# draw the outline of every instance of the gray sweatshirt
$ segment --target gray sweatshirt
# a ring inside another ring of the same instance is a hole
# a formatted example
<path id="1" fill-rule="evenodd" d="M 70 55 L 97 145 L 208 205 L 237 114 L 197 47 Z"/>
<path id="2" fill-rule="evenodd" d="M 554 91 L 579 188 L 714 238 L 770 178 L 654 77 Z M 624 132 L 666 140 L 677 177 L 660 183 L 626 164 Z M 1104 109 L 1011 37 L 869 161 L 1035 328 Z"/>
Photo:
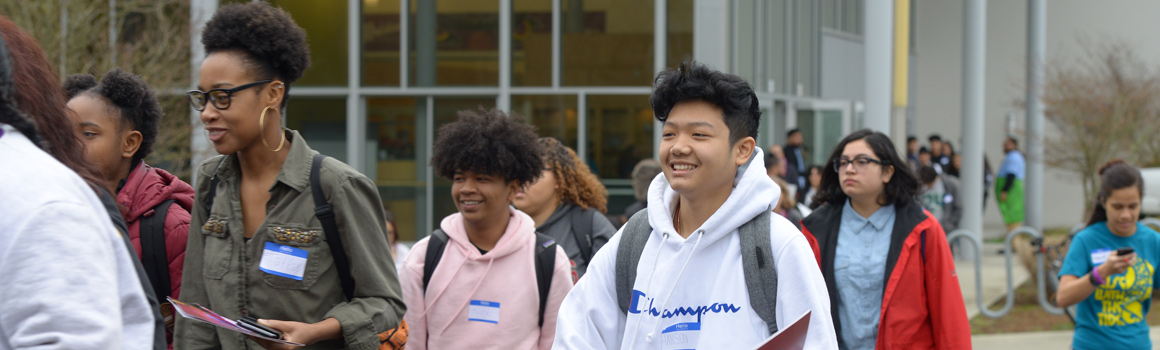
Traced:
<path id="1" fill-rule="evenodd" d="M 34 145 L 24 136 L 7 125 L 0 123 L 0 223 L 0 349 L 148 349 L 153 347 L 154 319 L 134 269 L 133 258 L 113 227 L 95 193 L 80 177 Z"/>
<path id="2" fill-rule="evenodd" d="M 568 202 L 562 202 L 544 223 L 537 227 L 537 231 L 555 238 L 557 242 L 565 251 L 571 261 L 575 263 L 575 269 L 579 278 L 584 275 L 591 256 L 582 256 L 579 239 L 584 239 L 590 242 L 592 256 L 616 233 L 616 229 L 605 215 L 592 208 L 584 209 Z M 584 223 L 574 222 L 574 220 L 586 220 Z M 588 232 L 573 232 L 576 230 L 583 230 Z"/>

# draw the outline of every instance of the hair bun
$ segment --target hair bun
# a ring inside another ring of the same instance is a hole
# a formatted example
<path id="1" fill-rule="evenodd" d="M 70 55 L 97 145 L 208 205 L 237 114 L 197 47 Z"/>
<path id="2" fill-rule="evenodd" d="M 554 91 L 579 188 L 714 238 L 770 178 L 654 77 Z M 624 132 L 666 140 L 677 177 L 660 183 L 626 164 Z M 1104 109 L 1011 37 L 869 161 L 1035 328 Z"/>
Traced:
<path id="1" fill-rule="evenodd" d="M 67 77 L 64 83 L 64 87 L 66 91 L 66 95 L 68 99 L 72 99 L 81 93 L 90 89 L 97 85 L 97 80 L 92 74 L 74 74 Z"/>
<path id="2" fill-rule="evenodd" d="M 150 97 L 149 88 L 142 78 L 114 67 L 101 78 L 99 91 L 100 95 L 104 96 L 111 102 L 118 107 L 129 108 L 140 106 L 146 97 Z"/>
<path id="3" fill-rule="evenodd" d="M 1128 165 L 1126 161 L 1117 158 L 1109 161 L 1100 167 L 1098 174 L 1102 175 L 1109 169 L 1117 165 L 1123 164 Z"/>

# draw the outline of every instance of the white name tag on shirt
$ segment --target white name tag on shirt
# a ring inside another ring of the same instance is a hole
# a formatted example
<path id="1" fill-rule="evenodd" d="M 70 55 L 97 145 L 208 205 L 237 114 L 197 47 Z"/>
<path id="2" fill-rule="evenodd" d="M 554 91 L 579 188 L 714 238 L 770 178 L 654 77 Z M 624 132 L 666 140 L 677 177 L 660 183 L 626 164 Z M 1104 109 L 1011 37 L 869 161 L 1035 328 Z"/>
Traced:
<path id="1" fill-rule="evenodd" d="M 699 339 L 701 324 L 696 322 L 688 322 L 684 323 L 677 323 L 665 328 L 661 331 L 660 342 L 663 349 L 670 350 L 695 349 L 699 343 Z"/>
<path id="2" fill-rule="evenodd" d="M 303 277 L 309 253 L 305 250 L 277 244 L 270 242 L 266 242 L 259 266 L 261 271 L 283 277 L 301 281 Z"/>
<path id="3" fill-rule="evenodd" d="M 480 300 L 471 300 L 469 307 L 469 321 L 485 322 L 487 323 L 498 324 L 500 309 L 500 303 Z"/>
<path id="4" fill-rule="evenodd" d="M 1105 248 L 1102 248 L 1091 251 L 1091 258 L 1093 266 L 1098 266 L 1104 263 L 1109 257 L 1113 250 Z"/>

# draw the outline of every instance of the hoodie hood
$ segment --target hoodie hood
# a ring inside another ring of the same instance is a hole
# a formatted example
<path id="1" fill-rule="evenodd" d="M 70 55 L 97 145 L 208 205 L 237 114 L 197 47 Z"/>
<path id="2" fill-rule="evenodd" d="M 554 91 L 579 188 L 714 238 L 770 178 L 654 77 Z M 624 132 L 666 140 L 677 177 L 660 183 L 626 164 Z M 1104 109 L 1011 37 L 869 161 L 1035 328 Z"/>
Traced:
<path id="1" fill-rule="evenodd" d="M 136 168 L 131 171 L 121 190 L 117 195 L 117 202 L 122 208 L 126 222 L 134 222 L 162 202 L 168 199 L 174 199 L 179 205 L 187 210 L 192 208 L 195 191 L 190 185 L 162 169 L 149 166 L 141 161 Z"/>
<path id="2" fill-rule="evenodd" d="M 694 231 L 701 233 L 701 244 L 710 244 L 726 236 L 762 212 L 776 206 L 780 196 L 780 189 L 766 173 L 761 148 L 755 148 L 754 155 L 749 163 L 738 168 L 743 168 L 740 180 L 736 180 L 730 196 L 726 200 L 705 223 Z M 655 238 L 668 234 L 667 240 L 676 243 L 682 243 L 685 239 L 677 235 L 672 222 L 674 210 L 680 196 L 671 186 L 662 171 L 650 185 L 648 195 L 648 216 Z M 692 234 L 688 239 L 693 239 Z"/>
<path id="3" fill-rule="evenodd" d="M 528 244 L 528 240 L 534 240 L 535 227 L 533 219 L 528 215 L 509 206 L 509 220 L 503 235 L 492 249 L 486 254 L 480 254 L 479 250 L 472 244 L 467 236 L 464 221 L 462 215 L 454 214 L 447 217 L 441 222 L 440 226 L 450 239 L 451 245 L 463 251 L 468 260 L 492 260 L 500 258 L 519 250 Z"/>
<path id="4" fill-rule="evenodd" d="M 567 201 L 562 201 L 557 207 L 556 209 L 545 222 L 537 227 L 537 229 L 543 231 L 544 228 L 552 227 L 554 224 L 570 214 L 572 208 L 577 207 L 577 206 Z"/>

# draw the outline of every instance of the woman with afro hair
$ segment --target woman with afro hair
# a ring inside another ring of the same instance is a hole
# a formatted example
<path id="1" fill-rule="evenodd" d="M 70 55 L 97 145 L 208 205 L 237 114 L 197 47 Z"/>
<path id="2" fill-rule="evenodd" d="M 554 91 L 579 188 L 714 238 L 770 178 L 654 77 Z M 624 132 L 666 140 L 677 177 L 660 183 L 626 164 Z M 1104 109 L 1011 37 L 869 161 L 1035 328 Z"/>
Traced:
<path id="1" fill-rule="evenodd" d="M 534 129 L 517 116 L 508 117 L 498 110 L 460 111 L 459 120 L 440 128 L 434 143 L 431 165 L 437 175 L 453 180 L 451 194 L 458 212 L 443 219 L 439 230 L 416 243 L 404 263 L 400 277 L 407 306 L 406 321 L 410 328 L 408 349 L 551 349 L 559 306 L 572 287 L 571 268 L 563 249 L 544 240 L 542 254 L 537 254 L 538 240 L 549 239 L 537 237 L 534 219 L 512 207 L 512 201 L 520 191 L 539 178 L 545 165 Z M 554 265 L 537 267 L 543 254 L 555 253 Z M 542 284 L 537 272 L 549 270 L 552 278 Z M 439 264 L 432 268 L 427 266 L 428 262 Z"/>
<path id="2" fill-rule="evenodd" d="M 545 166 L 539 179 L 517 194 L 514 201 L 514 206 L 532 217 L 539 232 L 552 236 L 561 246 L 575 265 L 577 277 L 582 277 L 591 258 L 617 230 L 602 213 L 607 212 L 607 190 L 573 150 L 565 146 L 555 138 L 546 137 L 538 140 L 544 153 Z"/>
<path id="3" fill-rule="evenodd" d="M 257 322 L 281 332 L 283 340 L 305 344 L 307 349 L 376 349 L 379 345 L 378 333 L 397 326 L 404 311 L 395 268 L 387 245 L 384 211 L 377 187 L 371 180 L 338 160 L 326 158 L 315 164 L 315 152 L 298 132 L 281 127 L 291 85 L 301 76 L 310 62 L 305 33 L 286 12 L 261 1 L 222 6 L 207 23 L 201 39 L 207 53 L 200 68 L 197 89 L 188 93 L 192 106 L 199 111 L 212 146 L 221 155 L 207 160 L 196 169 L 196 193 L 183 272 L 181 301 L 200 304 L 232 319 L 248 316 L 258 318 Z M 175 344 L 178 349 L 280 349 L 296 347 L 247 337 L 235 332 L 183 318 L 177 322 Z M 331 210 L 336 229 L 328 233 L 315 211 L 315 190 Z M 354 280 L 350 289 L 342 282 L 344 274 Z M 335 243 L 342 250 L 330 250 L 330 243 Z M 336 259 L 343 251 L 348 259 Z"/>
<path id="4" fill-rule="evenodd" d="M 152 284 L 153 290 L 163 305 L 166 297 L 179 298 L 182 268 L 188 234 L 194 191 L 190 185 L 164 170 L 146 165 L 143 159 L 150 154 L 158 133 L 158 124 L 163 114 L 159 103 L 148 85 L 139 77 L 115 68 L 107 73 L 99 82 L 91 74 L 70 75 L 64 84 L 70 99 L 68 103 L 69 115 L 78 138 L 84 143 L 86 160 L 98 167 L 103 182 L 116 191 L 116 201 L 127 226 L 129 238 Z M 172 308 L 167 305 L 160 308 L 166 319 L 172 320 Z M 166 215 L 153 222 L 147 218 L 163 211 Z M 167 338 L 171 340 L 173 322 L 167 323 Z"/>

